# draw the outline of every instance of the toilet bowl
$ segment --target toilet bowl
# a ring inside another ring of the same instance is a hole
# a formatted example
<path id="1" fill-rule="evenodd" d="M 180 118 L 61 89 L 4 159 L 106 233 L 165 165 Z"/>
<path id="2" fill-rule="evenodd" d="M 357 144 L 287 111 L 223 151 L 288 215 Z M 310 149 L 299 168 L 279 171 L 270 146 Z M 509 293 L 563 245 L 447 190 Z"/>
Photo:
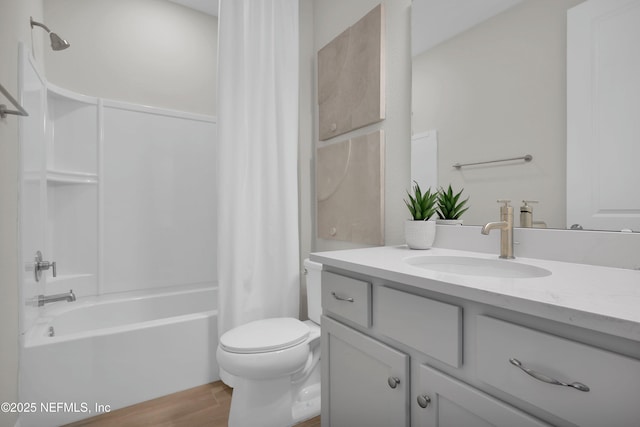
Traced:
<path id="1" fill-rule="evenodd" d="M 281 427 L 290 426 L 320 414 L 320 315 L 321 311 L 320 292 L 320 277 L 321 265 L 305 259 L 304 264 L 307 277 L 307 296 L 310 320 L 302 321 L 292 318 L 273 318 L 254 321 L 228 331 L 220 337 L 217 353 L 217 358 L 222 381 L 234 388 L 228 425 L 232 427 L 245 427 L 259 425 L 265 427 Z"/>

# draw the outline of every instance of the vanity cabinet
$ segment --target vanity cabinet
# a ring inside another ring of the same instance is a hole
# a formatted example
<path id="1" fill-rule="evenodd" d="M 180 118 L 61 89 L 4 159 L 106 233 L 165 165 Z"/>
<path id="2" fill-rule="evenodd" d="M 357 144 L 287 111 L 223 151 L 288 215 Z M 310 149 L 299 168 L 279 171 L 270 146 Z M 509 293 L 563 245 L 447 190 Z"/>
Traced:
<path id="1" fill-rule="evenodd" d="M 634 342 L 618 346 L 616 338 L 571 327 L 481 303 L 341 269 L 333 269 L 325 264 L 322 279 L 322 427 L 357 426 L 419 426 L 423 427 L 490 426 L 613 426 L 626 427 L 640 424 L 640 361 L 637 354 L 640 350 Z M 585 337 L 593 342 L 587 344 L 571 339 L 573 335 Z M 617 347 L 631 350 L 633 357 L 616 353 Z M 569 338 L 557 336 L 566 330 Z"/>

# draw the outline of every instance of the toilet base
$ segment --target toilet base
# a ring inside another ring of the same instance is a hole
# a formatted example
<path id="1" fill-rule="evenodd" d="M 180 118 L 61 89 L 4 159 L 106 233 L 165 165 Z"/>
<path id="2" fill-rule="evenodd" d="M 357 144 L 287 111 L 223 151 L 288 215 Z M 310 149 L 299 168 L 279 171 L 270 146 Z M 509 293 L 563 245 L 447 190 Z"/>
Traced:
<path id="1" fill-rule="evenodd" d="M 219 373 L 220 378 L 222 382 L 231 388 L 235 388 L 238 382 L 238 381 L 235 376 L 231 374 L 226 371 L 221 367 L 218 367 Z"/>
<path id="2" fill-rule="evenodd" d="M 228 427 L 245 427 L 259 425 L 266 427 L 280 427 L 293 425 L 291 406 L 292 399 L 290 382 L 288 378 L 265 380 L 249 380 L 242 378 L 237 378 L 237 383 L 234 389 L 228 423 Z"/>
<path id="3" fill-rule="evenodd" d="M 234 387 L 228 424 L 229 427 L 253 427 L 257 425 L 264 427 L 289 427 L 301 422 L 319 415 L 321 410 L 320 370 L 320 366 L 318 362 L 310 374 L 302 383 L 292 386 L 291 377 L 265 380 L 251 380 L 227 374 Z"/>
<path id="4" fill-rule="evenodd" d="M 320 415 L 321 409 L 321 394 L 320 383 L 309 386 L 299 393 L 299 399 L 294 402 L 291 412 L 292 414 L 293 424 L 299 423 Z"/>

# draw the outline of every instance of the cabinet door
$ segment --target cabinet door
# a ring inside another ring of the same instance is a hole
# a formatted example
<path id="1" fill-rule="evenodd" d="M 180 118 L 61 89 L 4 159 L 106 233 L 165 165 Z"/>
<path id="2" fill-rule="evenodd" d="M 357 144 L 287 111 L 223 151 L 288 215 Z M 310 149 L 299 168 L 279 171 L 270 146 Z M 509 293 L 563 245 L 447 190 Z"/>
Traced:
<path id="1" fill-rule="evenodd" d="M 510 427 L 514 426 L 525 427 L 550 427 L 549 425 L 507 404 L 489 396 L 470 386 L 454 379 L 423 364 L 419 369 L 418 395 L 414 404 L 426 407 L 418 411 L 418 425 L 422 427 L 456 427 L 465 426 L 482 427 L 495 426 Z"/>
<path id="2" fill-rule="evenodd" d="M 409 427 L 409 359 L 407 355 L 324 316 L 322 322 L 322 427 L 352 427 L 356 426 L 379 427 Z"/>

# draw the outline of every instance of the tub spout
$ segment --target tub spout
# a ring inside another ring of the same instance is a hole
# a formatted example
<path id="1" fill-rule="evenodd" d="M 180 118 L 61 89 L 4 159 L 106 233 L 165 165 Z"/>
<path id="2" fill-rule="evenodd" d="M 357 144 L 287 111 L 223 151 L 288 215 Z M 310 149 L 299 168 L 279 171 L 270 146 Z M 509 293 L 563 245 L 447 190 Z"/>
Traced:
<path id="1" fill-rule="evenodd" d="M 43 306 L 48 303 L 63 301 L 72 302 L 76 301 L 76 296 L 71 289 L 68 293 L 64 293 L 46 296 L 44 295 L 38 295 L 38 305 L 39 307 Z"/>

